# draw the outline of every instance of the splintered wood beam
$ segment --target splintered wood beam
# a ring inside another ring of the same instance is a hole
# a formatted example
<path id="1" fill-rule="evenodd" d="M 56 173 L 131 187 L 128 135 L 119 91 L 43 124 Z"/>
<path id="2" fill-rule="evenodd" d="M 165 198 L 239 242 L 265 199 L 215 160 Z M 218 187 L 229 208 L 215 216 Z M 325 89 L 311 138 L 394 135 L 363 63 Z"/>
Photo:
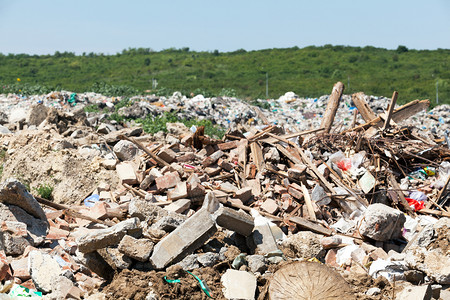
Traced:
<path id="1" fill-rule="evenodd" d="M 389 127 L 392 116 L 398 96 L 398 92 L 396 91 L 394 91 L 392 97 L 387 115 L 385 121 L 383 128 L 383 130 L 385 130 Z"/>
<path id="2" fill-rule="evenodd" d="M 261 146 L 256 142 L 254 142 L 250 144 L 251 153 L 253 160 L 254 164 L 255 163 L 258 170 L 260 173 L 264 168 L 264 160 L 262 151 Z"/>
<path id="3" fill-rule="evenodd" d="M 393 112 L 392 116 L 392 120 L 397 123 L 398 123 L 406 119 L 427 108 L 430 104 L 429 100 L 415 100 L 398 108 Z M 377 117 L 369 122 L 358 126 L 352 129 L 346 130 L 340 133 L 344 134 L 351 131 L 358 131 L 375 125 L 380 127 L 384 125 L 381 117 Z"/>
<path id="4" fill-rule="evenodd" d="M 400 186 L 397 182 L 393 174 L 389 173 L 388 178 L 389 182 L 396 192 L 401 204 L 408 214 L 413 215 L 414 215 L 414 212 L 405 198 L 405 197 L 402 191 L 401 190 Z"/>
<path id="5" fill-rule="evenodd" d="M 334 86 L 331 94 L 328 100 L 328 103 L 322 121 L 320 128 L 324 129 L 326 133 L 329 133 L 335 117 L 343 91 L 344 91 L 344 86 L 342 82 L 337 82 Z"/>
<path id="6" fill-rule="evenodd" d="M 352 95 L 352 100 L 358 111 L 361 115 L 364 120 L 364 121 L 368 122 L 376 118 L 377 118 L 377 116 L 372 110 L 367 103 L 365 99 L 365 95 L 363 92 L 359 92 Z"/>

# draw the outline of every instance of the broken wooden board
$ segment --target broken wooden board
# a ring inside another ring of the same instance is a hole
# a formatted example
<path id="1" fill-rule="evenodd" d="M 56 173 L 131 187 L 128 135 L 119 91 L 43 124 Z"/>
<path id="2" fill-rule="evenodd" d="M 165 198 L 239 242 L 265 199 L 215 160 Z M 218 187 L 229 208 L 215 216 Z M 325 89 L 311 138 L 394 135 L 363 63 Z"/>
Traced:
<path id="1" fill-rule="evenodd" d="M 344 86 L 342 82 L 337 82 L 334 86 L 331 94 L 329 97 L 328 102 L 325 113 L 324 113 L 320 128 L 323 128 L 326 133 L 330 132 L 331 127 L 333 123 L 339 104 L 342 94 L 344 90 Z"/>

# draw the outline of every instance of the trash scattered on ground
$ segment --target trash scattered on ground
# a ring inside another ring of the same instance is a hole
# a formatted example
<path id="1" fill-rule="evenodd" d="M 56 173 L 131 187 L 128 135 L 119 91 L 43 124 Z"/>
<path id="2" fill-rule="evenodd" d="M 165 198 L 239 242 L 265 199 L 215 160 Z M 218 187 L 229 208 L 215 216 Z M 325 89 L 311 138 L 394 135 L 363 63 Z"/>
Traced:
<path id="1" fill-rule="evenodd" d="M 332 297 L 355 299 L 441 299 L 450 292 L 449 203 L 450 151 L 445 138 L 449 107 L 444 105 L 427 112 L 428 100 L 415 100 L 401 106 L 395 106 L 396 92 L 391 99 L 358 94 L 342 95 L 344 87 L 338 82 L 330 95 L 314 99 L 303 99 L 290 92 L 275 100 L 258 100 L 260 108 L 234 98 L 187 98 L 178 93 L 170 97 L 133 97 L 129 105 L 116 110 L 123 99 L 88 93 L 55 92 L 26 98 L 16 95 L 0 95 L 0 127 L 1 165 L 0 204 L 1 210 L 0 295 L 56 299 L 267 299 L 328 299 Z M 207 119 L 227 129 L 222 138 L 206 135 L 203 125 L 165 124 L 167 131 L 148 135 L 135 119 L 160 115 L 165 112 L 175 113 L 181 119 Z M 122 123 L 107 118 L 114 112 L 126 118 Z M 92 105 L 102 110 L 83 110 Z"/>

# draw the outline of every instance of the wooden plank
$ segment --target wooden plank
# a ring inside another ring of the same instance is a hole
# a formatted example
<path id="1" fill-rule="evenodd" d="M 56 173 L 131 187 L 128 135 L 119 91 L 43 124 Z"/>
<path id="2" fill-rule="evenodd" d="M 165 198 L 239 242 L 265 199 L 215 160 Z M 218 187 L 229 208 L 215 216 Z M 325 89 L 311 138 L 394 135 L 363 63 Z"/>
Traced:
<path id="1" fill-rule="evenodd" d="M 313 206 L 308 190 L 304 184 L 302 182 L 301 184 L 301 188 L 304 195 L 304 198 L 308 213 L 310 217 L 313 221 L 317 221 L 315 213 Z"/>
<path id="2" fill-rule="evenodd" d="M 397 182 L 393 174 L 389 173 L 388 178 L 389 182 L 396 192 L 400 201 L 401 204 L 408 214 L 413 215 L 414 215 L 414 211 L 413 210 L 409 205 L 409 204 L 406 200 L 402 191 L 401 190 L 400 186 Z"/>
<path id="3" fill-rule="evenodd" d="M 282 146 L 278 144 L 277 143 L 276 147 L 279 152 L 280 152 L 295 164 L 301 164 L 303 163 L 302 160 L 299 159 L 291 154 L 287 149 Z"/>
<path id="4" fill-rule="evenodd" d="M 285 139 L 289 139 L 292 138 L 299 136 L 305 135 L 325 130 L 322 128 L 316 128 L 318 129 L 314 129 L 305 131 L 301 131 L 289 134 L 279 136 Z M 271 137 L 268 138 L 263 139 L 259 139 L 260 142 L 273 143 L 277 141 L 278 140 Z"/>
<path id="5" fill-rule="evenodd" d="M 251 153 L 253 160 L 259 172 L 260 172 L 264 169 L 264 165 L 265 165 L 262 151 L 261 146 L 256 142 L 254 142 L 250 144 Z"/>
<path id="6" fill-rule="evenodd" d="M 377 116 L 372 110 L 367 103 L 365 99 L 365 95 L 363 92 L 359 92 L 352 95 L 352 100 L 358 111 L 366 122 L 368 122 L 376 118 L 377 118 Z"/>
<path id="7" fill-rule="evenodd" d="M 385 130 L 389 127 L 391 118 L 392 118 L 393 111 L 395 107 L 396 102 L 398 97 L 398 92 L 396 91 L 394 91 L 392 97 L 387 115 L 385 121 L 383 128 L 383 130 Z"/>
<path id="8" fill-rule="evenodd" d="M 450 217 L 450 212 L 434 210 L 425 208 L 422 209 L 417 211 L 420 213 L 427 214 L 431 214 L 439 216 L 448 217 Z"/>
<path id="9" fill-rule="evenodd" d="M 330 97 L 329 97 L 327 106 L 321 124 L 320 128 L 324 129 L 326 133 L 329 133 L 335 117 L 343 91 L 344 91 L 344 86 L 342 82 L 337 82 L 334 86 L 331 93 Z"/>

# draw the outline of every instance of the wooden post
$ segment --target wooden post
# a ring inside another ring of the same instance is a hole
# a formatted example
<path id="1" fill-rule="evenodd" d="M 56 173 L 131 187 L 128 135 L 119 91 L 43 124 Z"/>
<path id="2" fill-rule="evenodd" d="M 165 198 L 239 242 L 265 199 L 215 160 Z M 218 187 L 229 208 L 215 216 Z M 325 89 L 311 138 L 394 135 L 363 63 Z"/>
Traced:
<path id="1" fill-rule="evenodd" d="M 383 128 L 383 130 L 386 130 L 389 126 L 392 116 L 397 99 L 398 95 L 398 92 L 396 91 L 394 91 L 393 94 L 389 108 L 389 109 Z"/>
<path id="2" fill-rule="evenodd" d="M 329 133 L 335 117 L 343 91 L 344 91 L 344 86 L 342 82 L 337 82 L 334 86 L 331 94 L 328 100 L 328 102 L 324 116 L 320 127 L 324 129 L 326 133 Z"/>

